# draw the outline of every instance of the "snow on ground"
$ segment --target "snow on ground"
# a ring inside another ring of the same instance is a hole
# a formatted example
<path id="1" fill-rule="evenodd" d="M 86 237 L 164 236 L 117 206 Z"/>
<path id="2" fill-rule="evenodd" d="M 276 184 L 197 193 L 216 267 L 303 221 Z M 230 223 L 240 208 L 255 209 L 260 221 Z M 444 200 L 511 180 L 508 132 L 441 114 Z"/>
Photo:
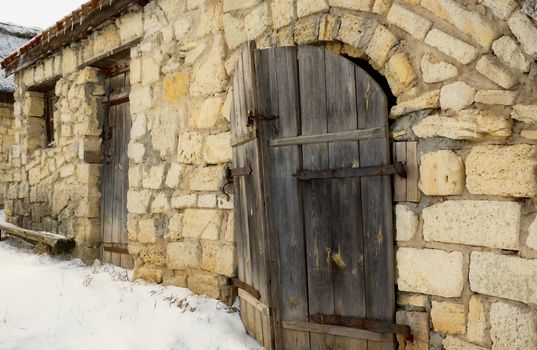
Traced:
<path id="1" fill-rule="evenodd" d="M 95 263 L 93 267 L 84 266 L 80 260 L 61 260 L 53 257 L 36 255 L 14 238 L 0 242 L 0 350 L 65 350 L 102 349 L 127 350 L 218 349 L 224 350 L 263 349 L 258 343 L 246 334 L 238 313 L 217 300 L 195 295 L 187 289 L 128 281 L 132 272 L 111 265 Z"/>

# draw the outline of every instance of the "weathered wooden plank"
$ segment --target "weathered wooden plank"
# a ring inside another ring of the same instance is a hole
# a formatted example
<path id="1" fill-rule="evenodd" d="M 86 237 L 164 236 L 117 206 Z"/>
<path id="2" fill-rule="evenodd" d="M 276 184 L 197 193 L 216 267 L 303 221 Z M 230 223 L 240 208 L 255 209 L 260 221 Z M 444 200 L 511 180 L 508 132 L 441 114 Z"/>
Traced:
<path id="1" fill-rule="evenodd" d="M 309 322 L 295 321 L 283 321 L 283 327 L 286 329 L 299 330 L 316 333 L 321 333 L 358 339 L 366 339 L 374 341 L 390 341 L 393 335 L 389 334 L 385 334 L 347 327 L 331 325 L 326 325 Z M 349 347 L 348 349 L 357 349 L 355 348 Z M 354 342 L 352 345 L 355 346 Z"/>
<path id="2" fill-rule="evenodd" d="M 365 279 L 363 265 L 363 259 L 364 245 L 362 235 L 362 224 L 361 209 L 362 203 L 370 203 L 361 201 L 360 192 L 361 178 L 331 179 L 330 184 L 332 241 L 330 254 L 332 262 L 332 268 L 334 292 L 334 312 L 339 315 L 363 317 L 366 315 L 366 302 L 364 292 Z M 358 124 L 356 94 L 356 84 L 353 64 L 329 52 L 325 52 L 326 88 L 328 117 L 327 122 L 328 132 L 337 132 L 362 129 Z M 329 162 L 330 168 L 352 167 L 361 166 L 361 157 L 358 141 L 348 141 L 329 144 Z M 367 342 L 363 340 L 354 340 L 352 346 L 356 349 L 367 349 Z M 349 213 L 358 213 L 350 216 Z"/>
<path id="3" fill-rule="evenodd" d="M 75 247 L 75 241 L 62 235 L 47 232 L 24 229 L 12 224 L 6 223 L 0 223 L 0 232 L 11 235 L 16 236 L 35 243 L 40 243 L 46 245 L 51 248 L 53 253 L 62 253 L 67 252 Z"/>
<path id="4" fill-rule="evenodd" d="M 390 175 L 399 173 L 401 174 L 405 172 L 405 168 L 402 163 L 397 163 L 395 164 L 388 164 L 372 166 L 349 168 L 329 169 L 311 170 L 309 169 L 300 171 L 293 175 L 299 179 L 305 181 L 315 179 L 332 179 L 339 178 L 360 177 Z"/>
<path id="5" fill-rule="evenodd" d="M 270 315 L 269 307 L 257 299 L 249 293 L 243 289 L 239 288 L 238 290 L 238 294 L 240 298 L 249 303 L 256 309 L 262 313 L 268 316 Z"/>
<path id="6" fill-rule="evenodd" d="M 305 232 L 307 267 L 308 305 L 309 313 L 334 313 L 332 274 L 332 261 L 326 256 L 331 247 L 331 212 L 330 189 L 329 182 L 322 180 L 315 180 L 301 184 L 304 207 L 303 218 Z M 311 140 L 310 135 L 326 135 L 327 129 L 327 113 L 325 63 L 324 51 L 310 46 L 298 47 L 298 55 L 300 84 L 301 136 L 294 138 L 288 138 L 283 140 Z M 317 140 L 321 139 L 326 141 L 315 143 L 304 142 L 302 149 L 303 168 L 317 170 L 328 168 L 329 163 L 327 138 L 314 137 Z M 311 349 L 320 349 L 329 348 L 335 338 L 326 334 L 310 333 L 310 339 Z"/>
<path id="7" fill-rule="evenodd" d="M 362 206 L 364 241 L 364 264 L 367 281 L 365 285 L 366 307 L 366 318 L 371 319 L 393 321 L 395 308 L 394 289 L 392 217 L 391 212 L 392 205 L 391 194 L 391 175 L 362 178 L 361 189 L 362 203 L 368 203 Z M 356 75 L 356 86 L 360 128 L 386 127 L 388 118 L 387 111 L 387 100 L 380 87 L 360 67 L 355 67 Z M 360 141 L 360 152 L 361 166 L 374 166 L 390 163 L 388 135 L 383 139 L 369 140 Z M 388 344 L 369 342 L 367 347 L 381 349 L 393 349 L 393 343 Z"/>
<path id="8" fill-rule="evenodd" d="M 130 105 L 128 102 L 124 104 L 124 109 L 122 133 L 122 152 L 121 156 L 122 172 L 122 178 L 123 186 L 121 196 L 121 225 L 120 242 L 124 244 L 128 244 L 127 219 L 128 215 L 127 204 L 127 196 L 129 185 L 128 171 L 129 167 L 128 151 L 128 146 L 130 139 L 131 122 Z M 121 266 L 125 268 L 133 268 L 133 259 L 128 253 L 121 256 Z M 125 72 L 125 81 L 128 81 L 128 76 Z"/>
<path id="9" fill-rule="evenodd" d="M 394 177 L 394 201 L 406 201 L 407 193 L 406 178 L 396 174 Z M 397 142 L 393 144 L 393 154 L 394 162 L 400 162 L 406 165 L 406 142 Z"/>
<path id="10" fill-rule="evenodd" d="M 419 177 L 417 155 L 417 142 L 413 141 L 414 142 L 408 142 L 406 143 L 407 179 L 407 201 L 414 202 L 419 202 L 421 193 L 418 187 Z"/>
<path id="11" fill-rule="evenodd" d="M 112 141 L 114 146 L 113 149 L 113 166 L 112 170 L 113 182 L 112 192 L 113 190 L 112 215 L 112 242 L 120 242 L 121 224 L 121 194 L 123 187 L 123 183 L 121 175 L 121 165 L 120 163 L 122 147 L 121 140 L 121 128 L 122 126 L 121 119 L 123 112 L 122 104 L 110 107 L 110 111 L 113 125 L 113 134 Z M 121 262 L 121 254 L 112 252 L 111 261 L 112 264 L 119 266 Z M 119 84 L 117 75 L 114 79 L 117 85 Z"/>
<path id="12" fill-rule="evenodd" d="M 270 141 L 270 146 L 275 147 L 294 145 L 301 145 L 334 142 L 353 141 L 370 139 L 383 138 L 386 132 L 384 128 L 368 128 L 370 129 L 354 130 L 321 134 L 305 135 L 288 138 L 275 139 Z M 309 116 L 302 112 L 302 118 L 308 118 L 313 121 L 318 117 L 315 115 L 319 111 L 311 111 L 313 115 Z M 309 101 L 314 104 L 314 98 Z M 315 74 L 313 71 L 311 74 Z"/>

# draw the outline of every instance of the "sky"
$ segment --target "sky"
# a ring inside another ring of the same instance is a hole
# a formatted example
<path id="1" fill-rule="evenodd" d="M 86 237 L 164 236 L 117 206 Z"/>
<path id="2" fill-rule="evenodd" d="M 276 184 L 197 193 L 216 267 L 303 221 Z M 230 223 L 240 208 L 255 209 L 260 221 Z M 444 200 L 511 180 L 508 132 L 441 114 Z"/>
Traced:
<path id="1" fill-rule="evenodd" d="M 0 12 L 0 22 L 8 22 L 30 27 L 39 27 L 42 29 L 49 27 L 57 21 L 76 9 L 87 0 L 52 0 L 48 1 L 44 0 L 16 0 L 12 1 L 3 1 L 2 8 Z"/>

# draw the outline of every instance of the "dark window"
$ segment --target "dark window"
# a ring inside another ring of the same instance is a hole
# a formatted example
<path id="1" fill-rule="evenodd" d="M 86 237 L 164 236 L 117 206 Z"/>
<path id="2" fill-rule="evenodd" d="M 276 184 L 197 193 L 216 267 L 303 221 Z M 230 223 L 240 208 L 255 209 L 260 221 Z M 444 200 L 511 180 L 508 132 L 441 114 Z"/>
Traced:
<path id="1" fill-rule="evenodd" d="M 57 97 L 55 93 L 54 89 L 45 92 L 44 96 L 45 102 L 45 123 L 46 139 L 46 143 L 47 147 L 54 147 L 54 113 L 56 109 L 56 105 Z"/>

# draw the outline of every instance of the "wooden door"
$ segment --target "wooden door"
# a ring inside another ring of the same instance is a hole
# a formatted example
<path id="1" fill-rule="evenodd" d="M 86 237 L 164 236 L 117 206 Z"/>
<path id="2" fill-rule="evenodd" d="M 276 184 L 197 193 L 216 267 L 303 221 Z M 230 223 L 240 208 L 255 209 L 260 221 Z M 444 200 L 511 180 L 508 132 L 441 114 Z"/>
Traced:
<path id="1" fill-rule="evenodd" d="M 102 182 L 101 221 L 102 261 L 128 268 L 133 268 L 133 261 L 127 250 L 128 239 L 127 232 L 127 202 L 128 180 L 128 162 L 127 149 L 129 141 L 131 120 L 130 116 L 129 99 L 130 84 L 128 71 L 123 71 L 110 76 L 107 83 L 109 94 L 106 103 L 107 111 L 103 126 L 103 159 Z"/>
<path id="2" fill-rule="evenodd" d="M 272 328 L 270 348 L 283 349 L 393 349 L 397 325 L 393 324 L 395 310 L 391 183 L 391 174 L 401 169 L 390 164 L 388 129 L 387 100 L 380 86 L 363 70 L 344 58 L 318 47 L 303 46 L 259 50 L 243 52 L 234 81 L 234 107 L 232 121 L 234 154 L 236 222 L 239 260 L 239 280 L 251 293 L 242 292 L 241 313 L 248 332 L 265 343 L 258 329 L 264 330 L 263 315 L 270 319 Z"/>

